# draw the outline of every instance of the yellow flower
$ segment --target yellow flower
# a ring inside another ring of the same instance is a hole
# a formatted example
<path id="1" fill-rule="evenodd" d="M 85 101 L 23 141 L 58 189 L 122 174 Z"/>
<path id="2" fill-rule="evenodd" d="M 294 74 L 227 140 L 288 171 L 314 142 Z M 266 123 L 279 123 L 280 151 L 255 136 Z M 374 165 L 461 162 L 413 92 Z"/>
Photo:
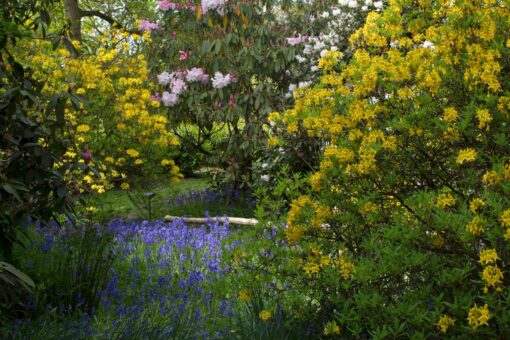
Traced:
<path id="1" fill-rule="evenodd" d="M 484 184 L 493 186 L 499 184 L 500 180 L 500 179 L 497 173 L 496 172 L 491 170 L 492 171 L 488 171 L 483 175 L 482 180 Z"/>
<path id="2" fill-rule="evenodd" d="M 501 280 L 503 277 L 503 275 L 500 269 L 496 266 L 489 265 L 483 270 L 482 277 L 488 287 L 494 287 L 499 284 L 501 284 Z"/>
<path id="3" fill-rule="evenodd" d="M 502 225 L 506 227 L 510 227 L 510 209 L 508 209 L 504 211 L 500 217 L 500 221 Z"/>
<path id="4" fill-rule="evenodd" d="M 136 165 L 140 165 L 144 163 L 143 162 L 141 159 L 136 159 L 135 162 Z"/>
<path id="5" fill-rule="evenodd" d="M 239 299 L 243 301 L 247 302 L 251 301 L 252 298 L 250 293 L 246 290 L 241 290 L 239 293 Z"/>
<path id="6" fill-rule="evenodd" d="M 320 191 L 322 186 L 322 182 L 324 178 L 324 175 L 320 172 L 316 172 L 310 177 L 310 181 L 311 185 L 313 191 L 319 192 Z"/>
<path id="7" fill-rule="evenodd" d="M 175 165 L 175 162 L 173 160 L 163 159 L 162 161 L 161 159 L 161 164 L 162 166 Z"/>
<path id="8" fill-rule="evenodd" d="M 113 164 L 114 162 L 114 161 L 113 157 L 107 157 L 106 156 L 105 161 Z"/>
<path id="9" fill-rule="evenodd" d="M 437 197 L 436 206 L 440 208 L 444 209 L 448 207 L 453 207 L 456 203 L 455 198 L 449 193 L 445 194 L 441 194 Z"/>
<path id="10" fill-rule="evenodd" d="M 486 265 L 494 263 L 496 263 L 496 261 L 500 259 L 495 249 L 488 249 L 486 250 L 482 250 L 479 255 L 479 261 L 482 265 Z"/>
<path id="11" fill-rule="evenodd" d="M 475 198 L 471 200 L 469 208 L 473 213 L 476 213 L 479 208 L 485 206 L 485 202 L 481 199 L 479 198 Z"/>
<path id="12" fill-rule="evenodd" d="M 267 310 L 262 310 L 259 314 L 260 319 L 264 321 L 266 321 L 270 319 L 272 315 L 271 311 Z"/>
<path id="13" fill-rule="evenodd" d="M 484 230 L 484 221 L 481 217 L 477 216 L 476 215 L 466 227 L 466 230 L 470 233 L 476 236 L 481 234 Z"/>
<path id="14" fill-rule="evenodd" d="M 272 122 L 275 122 L 279 120 L 280 118 L 280 113 L 278 112 L 271 112 L 268 116 L 268 120 Z"/>
<path id="15" fill-rule="evenodd" d="M 492 117 L 488 110 L 487 109 L 483 109 L 477 111 L 476 115 L 479 121 L 479 123 L 478 128 L 481 129 L 486 128 L 486 130 L 489 130 L 489 126 L 488 124 L 492 121 Z"/>
<path id="16" fill-rule="evenodd" d="M 133 158 L 137 158 L 139 156 L 139 152 L 131 148 L 129 149 L 127 149 L 126 152 L 129 156 Z"/>
<path id="17" fill-rule="evenodd" d="M 458 113 L 455 108 L 451 107 L 449 107 L 444 110 L 444 114 L 443 119 L 448 123 L 454 123 L 458 116 Z"/>
<path id="18" fill-rule="evenodd" d="M 436 325 L 437 325 L 438 329 L 443 333 L 447 333 L 446 332 L 449 327 L 454 325 L 455 321 L 455 320 L 450 317 L 446 315 L 441 315 Z"/>
<path id="19" fill-rule="evenodd" d="M 124 182 L 123 182 L 120 187 L 122 188 L 120 189 L 127 190 L 128 190 L 130 186 L 128 183 Z"/>
<path id="20" fill-rule="evenodd" d="M 460 150 L 458 155 L 456 161 L 458 164 L 462 164 L 466 162 L 474 161 L 476 159 L 477 155 L 477 151 L 471 148 L 469 148 L 467 149 Z"/>
<path id="21" fill-rule="evenodd" d="M 324 328 L 323 333 L 325 336 L 339 334 L 340 332 L 340 327 L 337 323 L 333 321 L 329 321 L 329 322 L 325 324 Z"/>
<path id="22" fill-rule="evenodd" d="M 269 147 L 271 147 L 278 146 L 280 143 L 280 139 L 276 137 L 270 137 L 267 142 Z"/>
<path id="23" fill-rule="evenodd" d="M 504 236 L 505 240 L 510 240 L 510 229 L 509 227 L 506 231 Z"/>
<path id="24" fill-rule="evenodd" d="M 310 276 L 319 272 L 320 268 L 318 264 L 314 262 L 307 262 L 305 266 L 303 268 L 306 273 L 306 274 Z"/>
<path id="25" fill-rule="evenodd" d="M 90 130 L 90 126 L 86 124 L 82 124 L 78 126 L 77 125 L 76 131 L 80 133 L 88 132 Z"/>
<path id="26" fill-rule="evenodd" d="M 488 322 L 490 318 L 490 312 L 488 308 L 488 305 L 486 303 L 483 307 L 479 307 L 475 304 L 469 311 L 467 320 L 468 320 L 470 326 L 475 330 L 480 326 L 483 325 L 488 325 Z"/>

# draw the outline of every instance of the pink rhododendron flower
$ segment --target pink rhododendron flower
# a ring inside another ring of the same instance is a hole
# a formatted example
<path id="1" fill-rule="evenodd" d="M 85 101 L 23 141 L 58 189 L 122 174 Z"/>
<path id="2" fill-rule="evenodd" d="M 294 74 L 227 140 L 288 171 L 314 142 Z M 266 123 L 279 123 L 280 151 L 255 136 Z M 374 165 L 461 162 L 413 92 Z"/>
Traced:
<path id="1" fill-rule="evenodd" d="M 170 2 L 172 1 L 167 0 L 163 0 L 159 2 L 159 9 L 165 11 L 172 9 L 173 10 L 177 8 L 177 4 Z"/>
<path id="2" fill-rule="evenodd" d="M 162 93 L 162 101 L 165 106 L 169 106 L 170 107 L 174 106 L 177 102 L 178 101 L 178 97 L 177 94 L 173 93 L 170 93 L 166 91 Z"/>
<path id="3" fill-rule="evenodd" d="M 183 80 L 179 79 L 175 79 L 171 81 L 171 85 L 172 93 L 179 94 L 183 92 L 183 91 L 187 89 L 187 85 L 186 84 Z"/>
<path id="4" fill-rule="evenodd" d="M 146 20 L 141 20 L 139 25 L 139 29 L 143 31 L 148 31 L 155 30 L 160 28 L 161 27 L 157 24 L 152 23 Z"/>
<path id="5" fill-rule="evenodd" d="M 204 74 L 204 72 L 202 68 L 195 68 L 196 67 L 193 68 L 187 72 L 186 79 L 189 82 L 195 82 L 202 81 Z"/>
<path id="6" fill-rule="evenodd" d="M 184 60 L 188 59 L 191 55 L 191 51 L 184 51 L 180 50 L 179 53 L 179 60 Z"/>
<path id="7" fill-rule="evenodd" d="M 213 87 L 218 89 L 221 88 L 222 88 L 230 84 L 232 80 L 230 74 L 224 75 L 222 73 L 218 72 L 217 71 L 212 79 L 212 81 Z"/>
<path id="8" fill-rule="evenodd" d="M 207 83 L 209 82 L 209 75 L 207 74 L 203 74 L 202 78 L 201 79 L 202 83 L 206 84 Z"/>

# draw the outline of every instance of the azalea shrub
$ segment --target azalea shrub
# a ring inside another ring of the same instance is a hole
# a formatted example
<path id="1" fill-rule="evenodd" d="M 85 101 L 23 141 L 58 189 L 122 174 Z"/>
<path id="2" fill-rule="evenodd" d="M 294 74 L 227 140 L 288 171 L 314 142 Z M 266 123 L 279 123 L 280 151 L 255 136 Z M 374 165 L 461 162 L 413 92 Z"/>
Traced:
<path id="1" fill-rule="evenodd" d="M 146 58 L 138 51 L 141 45 L 151 43 L 148 35 L 129 34 L 121 31 L 105 31 L 90 44 L 74 41 L 59 45 L 55 42 L 32 40 L 17 47 L 17 52 L 25 64 L 30 67 L 34 78 L 40 80 L 44 79 L 48 80 L 41 93 L 49 98 L 56 93 L 69 92 L 76 96 L 63 108 L 62 120 L 65 124 L 65 135 L 71 142 L 57 166 L 62 167 L 71 161 L 95 165 L 98 171 L 94 172 L 65 172 L 70 188 L 80 193 L 95 192 L 103 192 L 116 186 L 126 189 L 138 178 L 143 177 L 148 180 L 157 176 L 170 180 L 182 177 L 178 167 L 172 159 L 178 140 L 169 130 L 168 119 L 155 111 L 160 104 L 151 97 Z"/>
<path id="2" fill-rule="evenodd" d="M 284 232 L 295 271 L 289 289 L 302 291 L 301 303 L 295 300 L 294 311 L 323 325 L 322 334 L 377 338 L 402 336 L 495 337 L 504 338 L 510 335 L 508 263 L 510 231 L 509 86 L 509 11 L 507 2 L 494 0 L 466 1 L 426 1 L 392 0 L 382 12 L 374 11 L 368 14 L 365 24 L 350 37 L 351 60 L 335 50 L 325 52 L 317 65 L 323 73 L 317 85 L 293 91 L 296 106 L 274 117 L 276 123 L 286 125 L 291 133 L 296 125 L 304 127 L 310 136 L 325 138 L 326 142 L 318 169 L 310 178 L 311 193 L 293 200 Z"/>

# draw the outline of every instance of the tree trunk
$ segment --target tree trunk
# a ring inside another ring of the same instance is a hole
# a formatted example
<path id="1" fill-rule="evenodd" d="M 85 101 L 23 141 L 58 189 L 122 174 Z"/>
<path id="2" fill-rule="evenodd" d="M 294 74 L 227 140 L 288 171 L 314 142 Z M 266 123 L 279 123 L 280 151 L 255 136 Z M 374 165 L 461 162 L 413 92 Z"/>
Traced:
<path id="1" fill-rule="evenodd" d="M 67 20 L 70 24 L 71 34 L 71 38 L 80 42 L 82 41 L 81 24 L 82 13 L 79 7 L 78 0 L 64 0 L 65 15 Z"/>

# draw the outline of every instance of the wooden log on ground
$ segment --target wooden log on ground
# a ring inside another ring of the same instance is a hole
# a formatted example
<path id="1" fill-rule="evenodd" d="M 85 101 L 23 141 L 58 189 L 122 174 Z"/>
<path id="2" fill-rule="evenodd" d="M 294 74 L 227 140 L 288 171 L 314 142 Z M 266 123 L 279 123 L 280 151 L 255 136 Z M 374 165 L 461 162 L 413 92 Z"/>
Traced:
<path id="1" fill-rule="evenodd" d="M 221 222 L 227 222 L 231 224 L 242 225 L 256 225 L 258 222 L 258 220 L 253 218 L 226 217 L 215 217 L 205 218 L 187 217 L 173 216 L 167 215 L 162 219 L 166 222 L 171 222 L 177 220 L 183 220 L 187 223 L 192 223 L 196 224 L 205 223 L 209 220 L 215 221 L 218 220 Z"/>

